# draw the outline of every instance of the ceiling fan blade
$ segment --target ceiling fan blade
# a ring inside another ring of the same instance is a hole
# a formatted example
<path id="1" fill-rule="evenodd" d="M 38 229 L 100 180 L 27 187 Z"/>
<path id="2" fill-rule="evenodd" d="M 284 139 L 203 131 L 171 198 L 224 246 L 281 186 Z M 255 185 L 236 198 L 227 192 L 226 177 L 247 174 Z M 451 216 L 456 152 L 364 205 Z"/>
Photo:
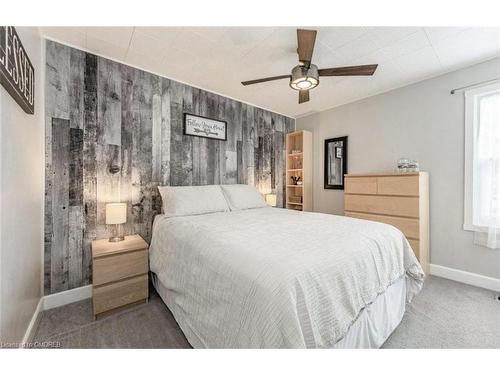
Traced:
<path id="1" fill-rule="evenodd" d="M 298 45 L 297 52 L 299 56 L 299 61 L 303 62 L 310 63 L 312 58 L 315 42 L 317 31 L 311 30 L 297 29 L 297 35 Z"/>
<path id="2" fill-rule="evenodd" d="M 299 104 L 301 104 L 309 101 L 310 99 L 309 94 L 309 90 L 300 90 L 299 93 Z"/>
<path id="3" fill-rule="evenodd" d="M 378 64 L 372 64 L 368 65 L 350 66 L 333 68 L 319 69 L 318 71 L 320 76 L 372 76 L 377 68 Z"/>
<path id="4" fill-rule="evenodd" d="M 277 76 L 264 78 L 241 82 L 244 86 L 270 81 L 282 79 L 291 77 L 291 75 L 280 75 L 282 76 Z"/>

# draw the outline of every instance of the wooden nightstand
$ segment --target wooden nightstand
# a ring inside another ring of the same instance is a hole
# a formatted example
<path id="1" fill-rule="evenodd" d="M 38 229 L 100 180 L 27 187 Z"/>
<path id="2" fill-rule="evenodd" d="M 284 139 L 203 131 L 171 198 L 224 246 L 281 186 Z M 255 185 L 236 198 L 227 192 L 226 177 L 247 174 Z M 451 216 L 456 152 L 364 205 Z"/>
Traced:
<path id="1" fill-rule="evenodd" d="M 92 241 L 93 281 L 93 309 L 94 319 L 101 315 L 109 313 L 116 309 L 148 301 L 148 244 L 138 235 L 132 236 L 126 236 L 124 241 L 118 242 L 109 242 L 107 239 Z"/>

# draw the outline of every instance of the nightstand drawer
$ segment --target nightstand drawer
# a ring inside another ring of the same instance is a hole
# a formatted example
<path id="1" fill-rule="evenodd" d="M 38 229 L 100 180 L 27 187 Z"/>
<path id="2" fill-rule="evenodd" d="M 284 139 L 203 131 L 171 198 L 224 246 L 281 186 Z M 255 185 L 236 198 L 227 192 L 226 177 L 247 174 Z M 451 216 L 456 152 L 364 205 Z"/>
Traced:
<path id="1" fill-rule="evenodd" d="M 133 251 L 119 254 L 106 256 L 98 258 L 94 258 L 93 271 L 93 284 L 96 286 L 111 282 L 120 280 L 129 277 L 148 273 L 148 253 L 147 248 L 143 250 Z"/>
<path id="2" fill-rule="evenodd" d="M 102 286 L 94 286 L 93 291 L 93 301 L 94 315 L 126 305 L 135 302 L 148 298 L 148 275 L 142 275 L 118 282 Z"/>

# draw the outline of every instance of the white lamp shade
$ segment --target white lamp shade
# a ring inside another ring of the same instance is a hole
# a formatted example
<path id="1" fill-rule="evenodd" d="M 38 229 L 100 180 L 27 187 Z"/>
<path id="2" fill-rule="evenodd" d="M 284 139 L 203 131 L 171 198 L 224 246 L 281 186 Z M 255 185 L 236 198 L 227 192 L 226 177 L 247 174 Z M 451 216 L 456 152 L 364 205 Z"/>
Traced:
<path id="1" fill-rule="evenodd" d="M 275 207 L 277 203 L 277 199 L 276 194 L 266 194 L 266 203 L 271 206 Z"/>
<path id="2" fill-rule="evenodd" d="M 126 223 L 127 215 L 127 203 L 107 203 L 106 206 L 106 224 L 121 224 Z"/>

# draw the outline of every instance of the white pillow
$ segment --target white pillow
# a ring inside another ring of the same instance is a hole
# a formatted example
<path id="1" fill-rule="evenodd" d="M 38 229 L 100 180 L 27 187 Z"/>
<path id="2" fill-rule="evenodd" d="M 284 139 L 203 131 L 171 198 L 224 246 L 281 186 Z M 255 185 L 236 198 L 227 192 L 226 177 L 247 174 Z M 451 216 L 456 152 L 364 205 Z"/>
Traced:
<path id="1" fill-rule="evenodd" d="M 220 185 L 228 202 L 231 210 L 239 210 L 263 207 L 267 207 L 267 205 L 261 194 L 257 190 L 255 187 L 249 185 L 239 184 L 233 185 Z"/>
<path id="2" fill-rule="evenodd" d="M 229 211 L 229 207 L 219 185 L 208 185 L 206 186 L 159 186 L 158 188 L 162 198 L 164 215 L 168 217 L 194 215 L 218 212 L 225 212 Z"/>

